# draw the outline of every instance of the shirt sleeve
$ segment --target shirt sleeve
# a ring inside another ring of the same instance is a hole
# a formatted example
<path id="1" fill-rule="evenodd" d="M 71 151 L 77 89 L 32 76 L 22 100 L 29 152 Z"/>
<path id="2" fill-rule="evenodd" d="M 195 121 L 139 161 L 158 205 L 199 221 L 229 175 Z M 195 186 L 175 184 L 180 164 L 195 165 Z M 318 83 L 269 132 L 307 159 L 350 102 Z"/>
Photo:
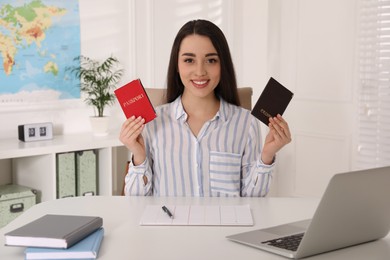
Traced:
<path id="1" fill-rule="evenodd" d="M 135 166 L 131 160 L 129 165 L 129 169 L 125 177 L 125 195 L 136 196 L 148 196 L 152 194 L 152 176 L 150 164 L 147 158 L 142 164 Z M 147 179 L 147 183 L 145 185 L 144 179 L 145 175 Z"/>
<path id="2" fill-rule="evenodd" d="M 271 184 L 272 176 L 275 166 L 275 158 L 272 164 L 268 165 L 264 164 L 261 159 L 262 145 L 262 141 L 260 122 L 253 117 L 250 124 L 248 136 L 242 160 L 242 169 L 241 192 L 241 196 L 246 197 L 263 197 L 267 195 Z"/>

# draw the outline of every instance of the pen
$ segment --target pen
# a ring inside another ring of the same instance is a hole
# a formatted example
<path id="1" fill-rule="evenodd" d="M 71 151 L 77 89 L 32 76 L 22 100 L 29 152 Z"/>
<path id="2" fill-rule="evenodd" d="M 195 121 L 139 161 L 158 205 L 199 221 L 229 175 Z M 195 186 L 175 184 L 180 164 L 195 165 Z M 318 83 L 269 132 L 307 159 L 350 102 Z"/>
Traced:
<path id="1" fill-rule="evenodd" d="M 166 206 L 162 206 L 163 211 L 171 218 L 173 219 L 175 217 L 173 215 Z"/>

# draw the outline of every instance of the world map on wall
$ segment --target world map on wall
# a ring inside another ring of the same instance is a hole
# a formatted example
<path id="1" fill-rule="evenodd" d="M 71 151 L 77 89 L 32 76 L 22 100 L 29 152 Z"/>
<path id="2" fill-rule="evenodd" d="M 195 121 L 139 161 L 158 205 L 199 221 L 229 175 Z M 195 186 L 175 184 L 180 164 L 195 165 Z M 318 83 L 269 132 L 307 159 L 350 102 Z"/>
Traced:
<path id="1" fill-rule="evenodd" d="M 66 71 L 66 67 L 71 66 L 74 58 L 80 55 L 80 21 L 78 0 L 3 0 L 0 9 L 0 51 L 2 62 L 0 68 L 0 103 L 6 103 L 80 98 L 80 91 L 77 87 L 77 80 Z"/>

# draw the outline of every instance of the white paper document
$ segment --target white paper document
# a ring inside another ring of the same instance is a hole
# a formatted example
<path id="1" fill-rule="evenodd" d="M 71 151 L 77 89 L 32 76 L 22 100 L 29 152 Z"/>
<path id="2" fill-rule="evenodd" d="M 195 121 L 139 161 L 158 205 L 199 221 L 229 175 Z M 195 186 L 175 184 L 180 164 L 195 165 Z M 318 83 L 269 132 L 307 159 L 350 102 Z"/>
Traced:
<path id="1" fill-rule="evenodd" d="M 172 219 L 162 208 L 163 205 L 147 205 L 140 220 L 140 225 L 174 225 L 179 226 L 183 225 L 212 226 L 253 226 L 253 219 L 249 205 L 234 205 L 230 206 L 212 205 L 165 205 L 173 215 Z"/>

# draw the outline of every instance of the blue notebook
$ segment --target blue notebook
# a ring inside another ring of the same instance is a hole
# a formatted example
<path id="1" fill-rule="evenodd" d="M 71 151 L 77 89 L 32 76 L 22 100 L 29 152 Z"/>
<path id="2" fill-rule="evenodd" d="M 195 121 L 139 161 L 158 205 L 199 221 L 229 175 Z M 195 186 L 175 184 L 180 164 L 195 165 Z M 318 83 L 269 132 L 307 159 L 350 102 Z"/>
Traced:
<path id="1" fill-rule="evenodd" d="M 66 249 L 43 248 L 35 247 L 30 247 L 26 248 L 25 253 L 25 259 L 79 259 L 96 259 L 99 251 L 100 247 L 104 234 L 104 228 L 100 228 L 88 236 L 74 245 Z"/>

